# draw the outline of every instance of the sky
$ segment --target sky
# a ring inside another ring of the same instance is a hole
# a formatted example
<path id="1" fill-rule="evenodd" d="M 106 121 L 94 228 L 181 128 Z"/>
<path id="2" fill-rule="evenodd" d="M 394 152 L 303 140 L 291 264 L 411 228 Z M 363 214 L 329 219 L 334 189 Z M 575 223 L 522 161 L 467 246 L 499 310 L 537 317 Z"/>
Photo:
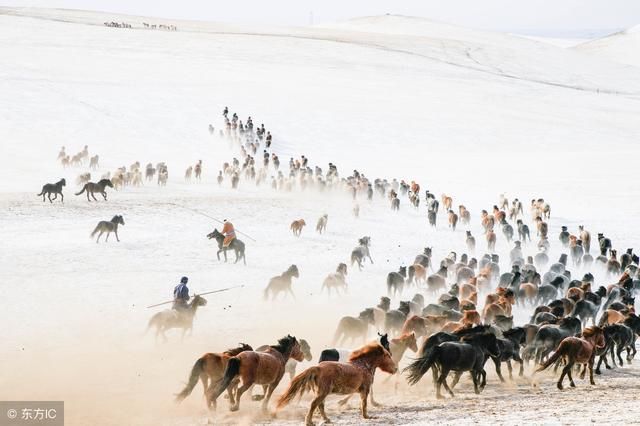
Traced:
<path id="1" fill-rule="evenodd" d="M 157 17 L 241 23 L 255 23 L 279 25 L 304 25 L 330 22 L 363 16 L 378 15 L 389 13 L 423 17 L 472 28 L 546 36 L 564 37 L 598 35 L 615 31 L 640 24 L 640 0 L 412 0 L 187 0 L 0 0 L 0 6 L 44 7 L 95 10 Z"/>

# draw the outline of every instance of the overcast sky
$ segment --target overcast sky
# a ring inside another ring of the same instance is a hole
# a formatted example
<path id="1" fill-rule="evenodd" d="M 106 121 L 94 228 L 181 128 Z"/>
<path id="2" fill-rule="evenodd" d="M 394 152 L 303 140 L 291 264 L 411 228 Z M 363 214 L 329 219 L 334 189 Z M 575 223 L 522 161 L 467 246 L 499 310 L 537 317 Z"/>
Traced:
<path id="1" fill-rule="evenodd" d="M 414 0 L 191 0 L 0 0 L 0 6 L 31 6 L 97 10 L 159 17 L 243 23 L 259 23 L 285 25 L 309 25 L 313 13 L 313 23 L 328 22 L 356 17 L 391 13 L 424 17 L 474 28 L 562 36 L 574 35 L 587 32 L 604 32 L 621 29 L 640 24 L 640 0 Z"/>

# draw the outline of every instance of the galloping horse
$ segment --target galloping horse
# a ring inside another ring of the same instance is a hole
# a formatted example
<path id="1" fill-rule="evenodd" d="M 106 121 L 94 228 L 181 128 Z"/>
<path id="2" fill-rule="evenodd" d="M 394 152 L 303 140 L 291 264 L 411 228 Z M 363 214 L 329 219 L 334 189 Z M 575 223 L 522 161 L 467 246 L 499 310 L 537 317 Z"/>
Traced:
<path id="1" fill-rule="evenodd" d="M 242 395 L 255 384 L 267 386 L 265 397 L 262 402 L 262 409 L 266 410 L 268 403 L 273 392 L 280 382 L 285 372 L 285 365 L 290 358 L 300 362 L 304 359 L 304 355 L 300 348 L 300 344 L 295 337 L 288 335 L 278 340 L 278 344 L 270 346 L 262 352 L 250 351 L 242 352 L 228 360 L 223 379 L 217 387 L 207 391 L 207 400 L 209 404 L 216 400 L 235 380 L 239 376 L 243 383 L 237 390 L 235 399 L 230 407 L 230 411 L 239 411 L 239 404 Z"/>
<path id="2" fill-rule="evenodd" d="M 51 193 L 55 194 L 53 200 L 57 199 L 57 195 L 60 194 L 61 198 L 61 202 L 64 202 L 64 197 L 62 192 L 62 188 L 66 185 L 66 181 L 63 177 L 61 180 L 54 184 L 48 183 L 43 186 L 41 193 L 37 194 L 37 196 L 42 196 L 43 202 L 45 201 L 45 194 L 51 203 L 52 203 Z"/>
<path id="3" fill-rule="evenodd" d="M 214 228 L 214 231 L 206 235 L 208 239 L 215 239 L 218 245 L 217 257 L 220 261 L 220 252 L 223 252 L 226 263 L 227 261 L 227 253 L 226 253 L 228 249 L 234 250 L 236 257 L 235 263 L 237 263 L 241 257 L 246 266 L 245 248 L 245 244 L 237 238 L 233 239 L 228 247 L 223 247 L 224 235 Z"/>
<path id="4" fill-rule="evenodd" d="M 582 338 L 570 336 L 562 340 L 553 355 L 536 370 L 536 372 L 544 370 L 556 362 L 561 358 L 565 359 L 566 364 L 563 369 L 557 384 L 558 389 L 562 390 L 564 376 L 567 375 L 570 381 L 570 386 L 575 387 L 571 372 L 575 363 L 585 365 L 580 375 L 583 379 L 588 367 L 589 371 L 590 385 L 595 385 L 593 374 L 593 367 L 596 353 L 596 349 L 601 349 L 605 347 L 604 332 L 600 327 L 592 326 L 585 329 L 582 334 Z"/>
<path id="5" fill-rule="evenodd" d="M 287 270 L 279 276 L 274 277 L 270 280 L 268 285 L 264 291 L 264 298 L 266 301 L 271 291 L 272 297 L 274 301 L 280 292 L 289 293 L 295 300 L 295 295 L 292 290 L 291 286 L 293 277 L 299 278 L 299 273 L 298 269 L 296 265 L 291 265 Z"/>
<path id="6" fill-rule="evenodd" d="M 229 349 L 221 353 L 206 353 L 195 362 L 192 368 L 187 385 L 180 393 L 176 395 L 176 401 L 179 402 L 183 400 L 191 394 L 199 379 L 201 380 L 204 390 L 205 396 L 208 389 L 222 379 L 229 359 L 245 351 L 252 351 L 253 349 L 249 344 L 240 343 L 238 347 Z M 228 390 L 229 398 L 232 404 L 234 403 L 234 396 L 229 388 Z M 215 410 L 216 406 L 216 402 L 214 399 L 209 407 Z"/>
<path id="7" fill-rule="evenodd" d="M 107 198 L 107 194 L 105 188 L 108 187 L 114 188 L 112 181 L 108 179 L 102 179 L 96 183 L 92 182 L 86 183 L 81 191 L 75 194 L 76 196 L 81 194 L 86 191 L 87 199 L 89 201 L 91 201 L 90 196 L 95 200 L 93 201 L 98 201 L 96 197 L 95 198 L 95 193 L 100 193 L 103 197 L 106 202 Z"/>
<path id="8" fill-rule="evenodd" d="M 326 423 L 331 423 L 325 412 L 324 403 L 327 396 L 333 393 L 347 395 L 358 392 L 361 398 L 361 409 L 362 417 L 366 419 L 370 418 L 367 412 L 367 400 L 373 381 L 376 368 L 391 374 L 395 374 L 397 367 L 390 354 L 380 343 L 376 342 L 367 345 L 352 353 L 347 363 L 328 361 L 323 362 L 306 370 L 294 378 L 286 392 L 278 401 L 277 408 L 281 409 L 292 401 L 296 395 L 312 390 L 316 391 L 316 396 L 313 400 L 305 419 L 305 424 L 309 426 L 314 424 L 312 420 L 315 410 L 319 409 L 321 416 Z"/>
<path id="9" fill-rule="evenodd" d="M 198 307 L 207 305 L 207 300 L 196 294 L 186 308 L 182 310 L 168 309 L 157 313 L 153 315 L 148 324 L 147 331 L 154 325 L 156 328 L 156 340 L 159 335 L 162 335 L 164 341 L 167 341 L 165 331 L 173 328 L 183 328 L 182 337 L 183 339 L 188 329 L 192 333 L 193 320 Z"/>

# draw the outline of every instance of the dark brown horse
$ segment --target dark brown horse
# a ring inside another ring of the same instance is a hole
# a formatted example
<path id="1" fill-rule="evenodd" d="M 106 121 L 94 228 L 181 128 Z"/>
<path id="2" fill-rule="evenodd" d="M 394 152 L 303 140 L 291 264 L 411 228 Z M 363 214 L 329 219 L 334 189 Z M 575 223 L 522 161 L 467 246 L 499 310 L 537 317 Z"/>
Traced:
<path id="1" fill-rule="evenodd" d="M 199 378 L 202 383 L 205 396 L 208 389 L 222 379 L 229 359 L 245 351 L 252 351 L 253 349 L 249 344 L 240 343 L 238 347 L 229 349 L 221 353 L 207 353 L 198 359 L 193 366 L 186 386 L 180 393 L 176 395 L 176 401 L 180 402 L 190 395 L 197 383 Z M 235 400 L 230 388 L 227 389 L 231 405 Z M 216 409 L 216 402 L 214 399 L 209 408 Z"/>
<path id="2" fill-rule="evenodd" d="M 312 418 L 315 411 L 318 408 L 325 423 L 331 423 L 325 412 L 324 401 L 329 394 L 346 394 L 359 393 L 361 398 L 361 409 L 362 417 L 366 419 L 372 418 L 367 414 L 367 400 L 373 381 L 376 368 L 391 374 L 395 374 L 397 367 L 390 354 L 380 343 L 376 342 L 367 345 L 360 349 L 353 352 L 347 363 L 328 361 L 323 362 L 306 370 L 294 378 L 286 392 L 278 401 L 277 408 L 281 409 L 292 401 L 296 395 L 309 391 L 315 390 L 316 395 L 312 402 L 305 419 L 306 426 L 313 425 Z"/>
<path id="3" fill-rule="evenodd" d="M 250 351 L 245 351 L 229 359 L 222 380 L 218 385 L 207 390 L 206 394 L 208 405 L 215 405 L 215 400 L 230 386 L 236 387 L 237 377 L 241 378 L 242 384 L 236 391 L 236 396 L 230 407 L 231 412 L 239 410 L 239 405 L 242 395 L 254 385 L 267 385 L 266 395 L 262 402 L 262 410 L 266 409 L 273 392 L 280 382 L 285 372 L 285 365 L 290 358 L 300 362 L 304 359 L 304 355 L 296 338 L 288 335 L 278 340 L 277 344 L 271 346 L 262 352 Z"/>
<path id="4" fill-rule="evenodd" d="M 563 390 L 562 383 L 565 375 L 569 377 L 571 387 L 576 387 L 571 374 L 574 364 L 584 364 L 581 374 L 581 378 L 584 378 L 588 366 L 589 370 L 590 380 L 591 385 L 595 385 L 593 374 L 593 367 L 596 353 L 596 349 L 602 349 L 605 345 L 604 333 L 602 328 L 595 326 L 584 329 L 581 337 L 568 337 L 562 340 L 552 356 L 537 369 L 536 372 L 544 370 L 556 362 L 561 358 L 565 360 L 565 366 L 557 383 L 558 389 Z"/>

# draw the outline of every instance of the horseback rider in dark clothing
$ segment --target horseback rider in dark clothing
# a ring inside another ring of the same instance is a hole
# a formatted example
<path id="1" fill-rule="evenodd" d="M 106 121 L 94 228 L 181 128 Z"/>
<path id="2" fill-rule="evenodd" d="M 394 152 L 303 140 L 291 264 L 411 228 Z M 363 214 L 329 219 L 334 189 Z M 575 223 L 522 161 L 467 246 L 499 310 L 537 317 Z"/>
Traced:
<path id="1" fill-rule="evenodd" d="M 188 302 L 190 298 L 189 294 L 189 290 L 187 286 L 188 278 L 186 277 L 182 277 L 180 283 L 174 289 L 174 296 L 173 309 L 180 311 L 186 309 L 188 305 Z"/>

